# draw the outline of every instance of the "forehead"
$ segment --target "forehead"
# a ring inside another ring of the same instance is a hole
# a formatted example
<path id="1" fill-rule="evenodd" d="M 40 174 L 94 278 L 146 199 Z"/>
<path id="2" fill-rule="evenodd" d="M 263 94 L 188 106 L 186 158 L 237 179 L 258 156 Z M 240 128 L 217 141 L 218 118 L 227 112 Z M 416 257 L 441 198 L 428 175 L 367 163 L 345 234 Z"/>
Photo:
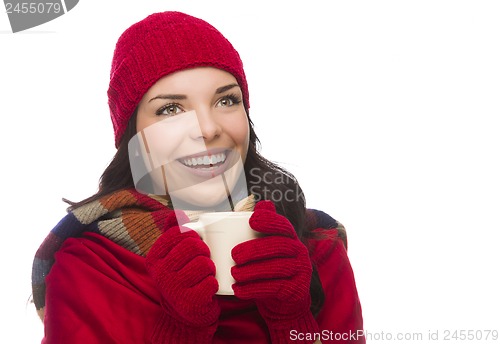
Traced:
<path id="1" fill-rule="evenodd" d="M 170 74 L 161 78 L 150 88 L 146 94 L 150 94 L 159 91 L 164 91 L 180 93 L 185 93 L 196 92 L 196 91 L 216 89 L 227 84 L 237 83 L 236 78 L 231 74 L 223 70 L 212 67 L 196 67 L 198 68 L 187 69 Z"/>

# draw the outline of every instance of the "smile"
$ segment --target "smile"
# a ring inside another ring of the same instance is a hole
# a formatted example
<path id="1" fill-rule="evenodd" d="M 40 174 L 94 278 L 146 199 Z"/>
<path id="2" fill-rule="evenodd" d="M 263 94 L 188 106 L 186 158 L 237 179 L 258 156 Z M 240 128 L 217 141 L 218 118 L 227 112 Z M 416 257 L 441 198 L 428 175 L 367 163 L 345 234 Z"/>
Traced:
<path id="1" fill-rule="evenodd" d="M 212 155 L 209 154 L 200 156 L 184 158 L 180 159 L 180 162 L 186 166 L 194 168 L 205 168 L 212 167 L 223 164 L 226 159 L 226 152 L 216 154 Z"/>

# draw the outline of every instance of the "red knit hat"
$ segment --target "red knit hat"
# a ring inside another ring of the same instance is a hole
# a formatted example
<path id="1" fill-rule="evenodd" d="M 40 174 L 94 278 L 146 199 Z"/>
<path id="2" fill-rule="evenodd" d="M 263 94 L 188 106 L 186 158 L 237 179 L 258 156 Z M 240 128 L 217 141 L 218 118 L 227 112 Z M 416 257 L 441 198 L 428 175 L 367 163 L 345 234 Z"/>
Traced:
<path id="1" fill-rule="evenodd" d="M 163 12 L 153 14 L 129 27 L 119 38 L 116 45 L 112 62 L 108 95 L 108 99 L 115 136 L 115 145 L 118 146 L 130 119 L 143 96 L 154 83 L 164 76 L 180 70 L 203 66 L 210 66 L 224 70 L 232 74 L 236 79 L 242 91 L 244 107 L 248 110 L 249 106 L 248 88 L 242 62 L 238 53 L 227 39 L 215 28 L 203 20 L 178 12 Z"/>

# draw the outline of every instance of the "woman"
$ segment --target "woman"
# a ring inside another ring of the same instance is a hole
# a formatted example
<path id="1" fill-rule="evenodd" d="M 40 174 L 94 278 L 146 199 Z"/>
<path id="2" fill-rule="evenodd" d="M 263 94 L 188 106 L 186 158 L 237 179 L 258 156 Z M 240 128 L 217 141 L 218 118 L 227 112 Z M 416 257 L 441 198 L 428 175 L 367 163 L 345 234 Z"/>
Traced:
<path id="1" fill-rule="evenodd" d="M 293 176 L 265 159 L 257 151 L 258 140 L 249 117 L 249 96 L 242 62 L 231 44 L 214 28 L 206 22 L 179 12 L 165 12 L 151 15 L 127 29 L 118 40 L 113 57 L 108 95 L 117 153 L 102 176 L 97 194 L 71 206 L 70 211 L 51 232 L 36 253 L 33 269 L 33 299 L 46 328 L 43 343 L 313 343 L 328 342 L 363 343 L 361 309 L 351 268 L 346 252 L 347 247 L 343 227 L 321 211 L 306 210 L 302 192 Z M 232 256 L 236 264 L 232 270 L 234 296 L 217 296 L 218 285 L 208 247 L 195 232 L 188 230 L 182 225 L 207 209 L 239 211 L 239 207 L 254 210 L 249 225 L 262 234 L 259 238 L 242 243 L 233 248 Z M 132 144 L 137 137 L 143 137 L 143 147 Z M 245 174 L 232 173 L 240 163 Z M 225 192 L 221 192 L 216 180 L 223 181 Z M 136 153 L 142 156 L 137 166 Z M 152 131 L 159 135 L 146 136 Z"/>

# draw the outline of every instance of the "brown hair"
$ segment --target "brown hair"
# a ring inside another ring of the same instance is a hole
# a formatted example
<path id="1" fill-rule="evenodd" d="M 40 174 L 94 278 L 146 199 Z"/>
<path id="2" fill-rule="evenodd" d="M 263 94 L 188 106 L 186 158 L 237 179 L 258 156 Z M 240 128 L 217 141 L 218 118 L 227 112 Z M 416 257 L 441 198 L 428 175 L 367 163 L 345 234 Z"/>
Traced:
<path id="1" fill-rule="evenodd" d="M 292 174 L 279 166 L 264 158 L 259 152 L 260 142 L 255 132 L 253 123 L 248 116 L 250 130 L 249 147 L 244 167 L 248 189 L 254 196 L 256 201 L 268 199 L 274 202 L 277 212 L 287 218 L 295 228 L 298 237 L 304 242 L 313 235 L 306 229 L 305 220 L 305 199 L 298 182 Z M 74 209 L 117 191 L 128 188 L 133 188 L 134 184 L 130 166 L 128 151 L 128 142 L 136 133 L 137 108 L 130 120 L 118 147 L 116 154 L 101 176 L 97 193 L 79 202 L 68 202 L 70 206 L 68 210 Z M 310 290 L 312 301 L 311 310 L 314 315 L 318 314 L 324 304 L 324 294 L 317 270 L 313 265 L 313 273 L 311 281 Z M 278 200 L 272 199 L 275 194 L 288 197 L 282 197 Z M 268 180 L 278 181 L 273 183 Z"/>

